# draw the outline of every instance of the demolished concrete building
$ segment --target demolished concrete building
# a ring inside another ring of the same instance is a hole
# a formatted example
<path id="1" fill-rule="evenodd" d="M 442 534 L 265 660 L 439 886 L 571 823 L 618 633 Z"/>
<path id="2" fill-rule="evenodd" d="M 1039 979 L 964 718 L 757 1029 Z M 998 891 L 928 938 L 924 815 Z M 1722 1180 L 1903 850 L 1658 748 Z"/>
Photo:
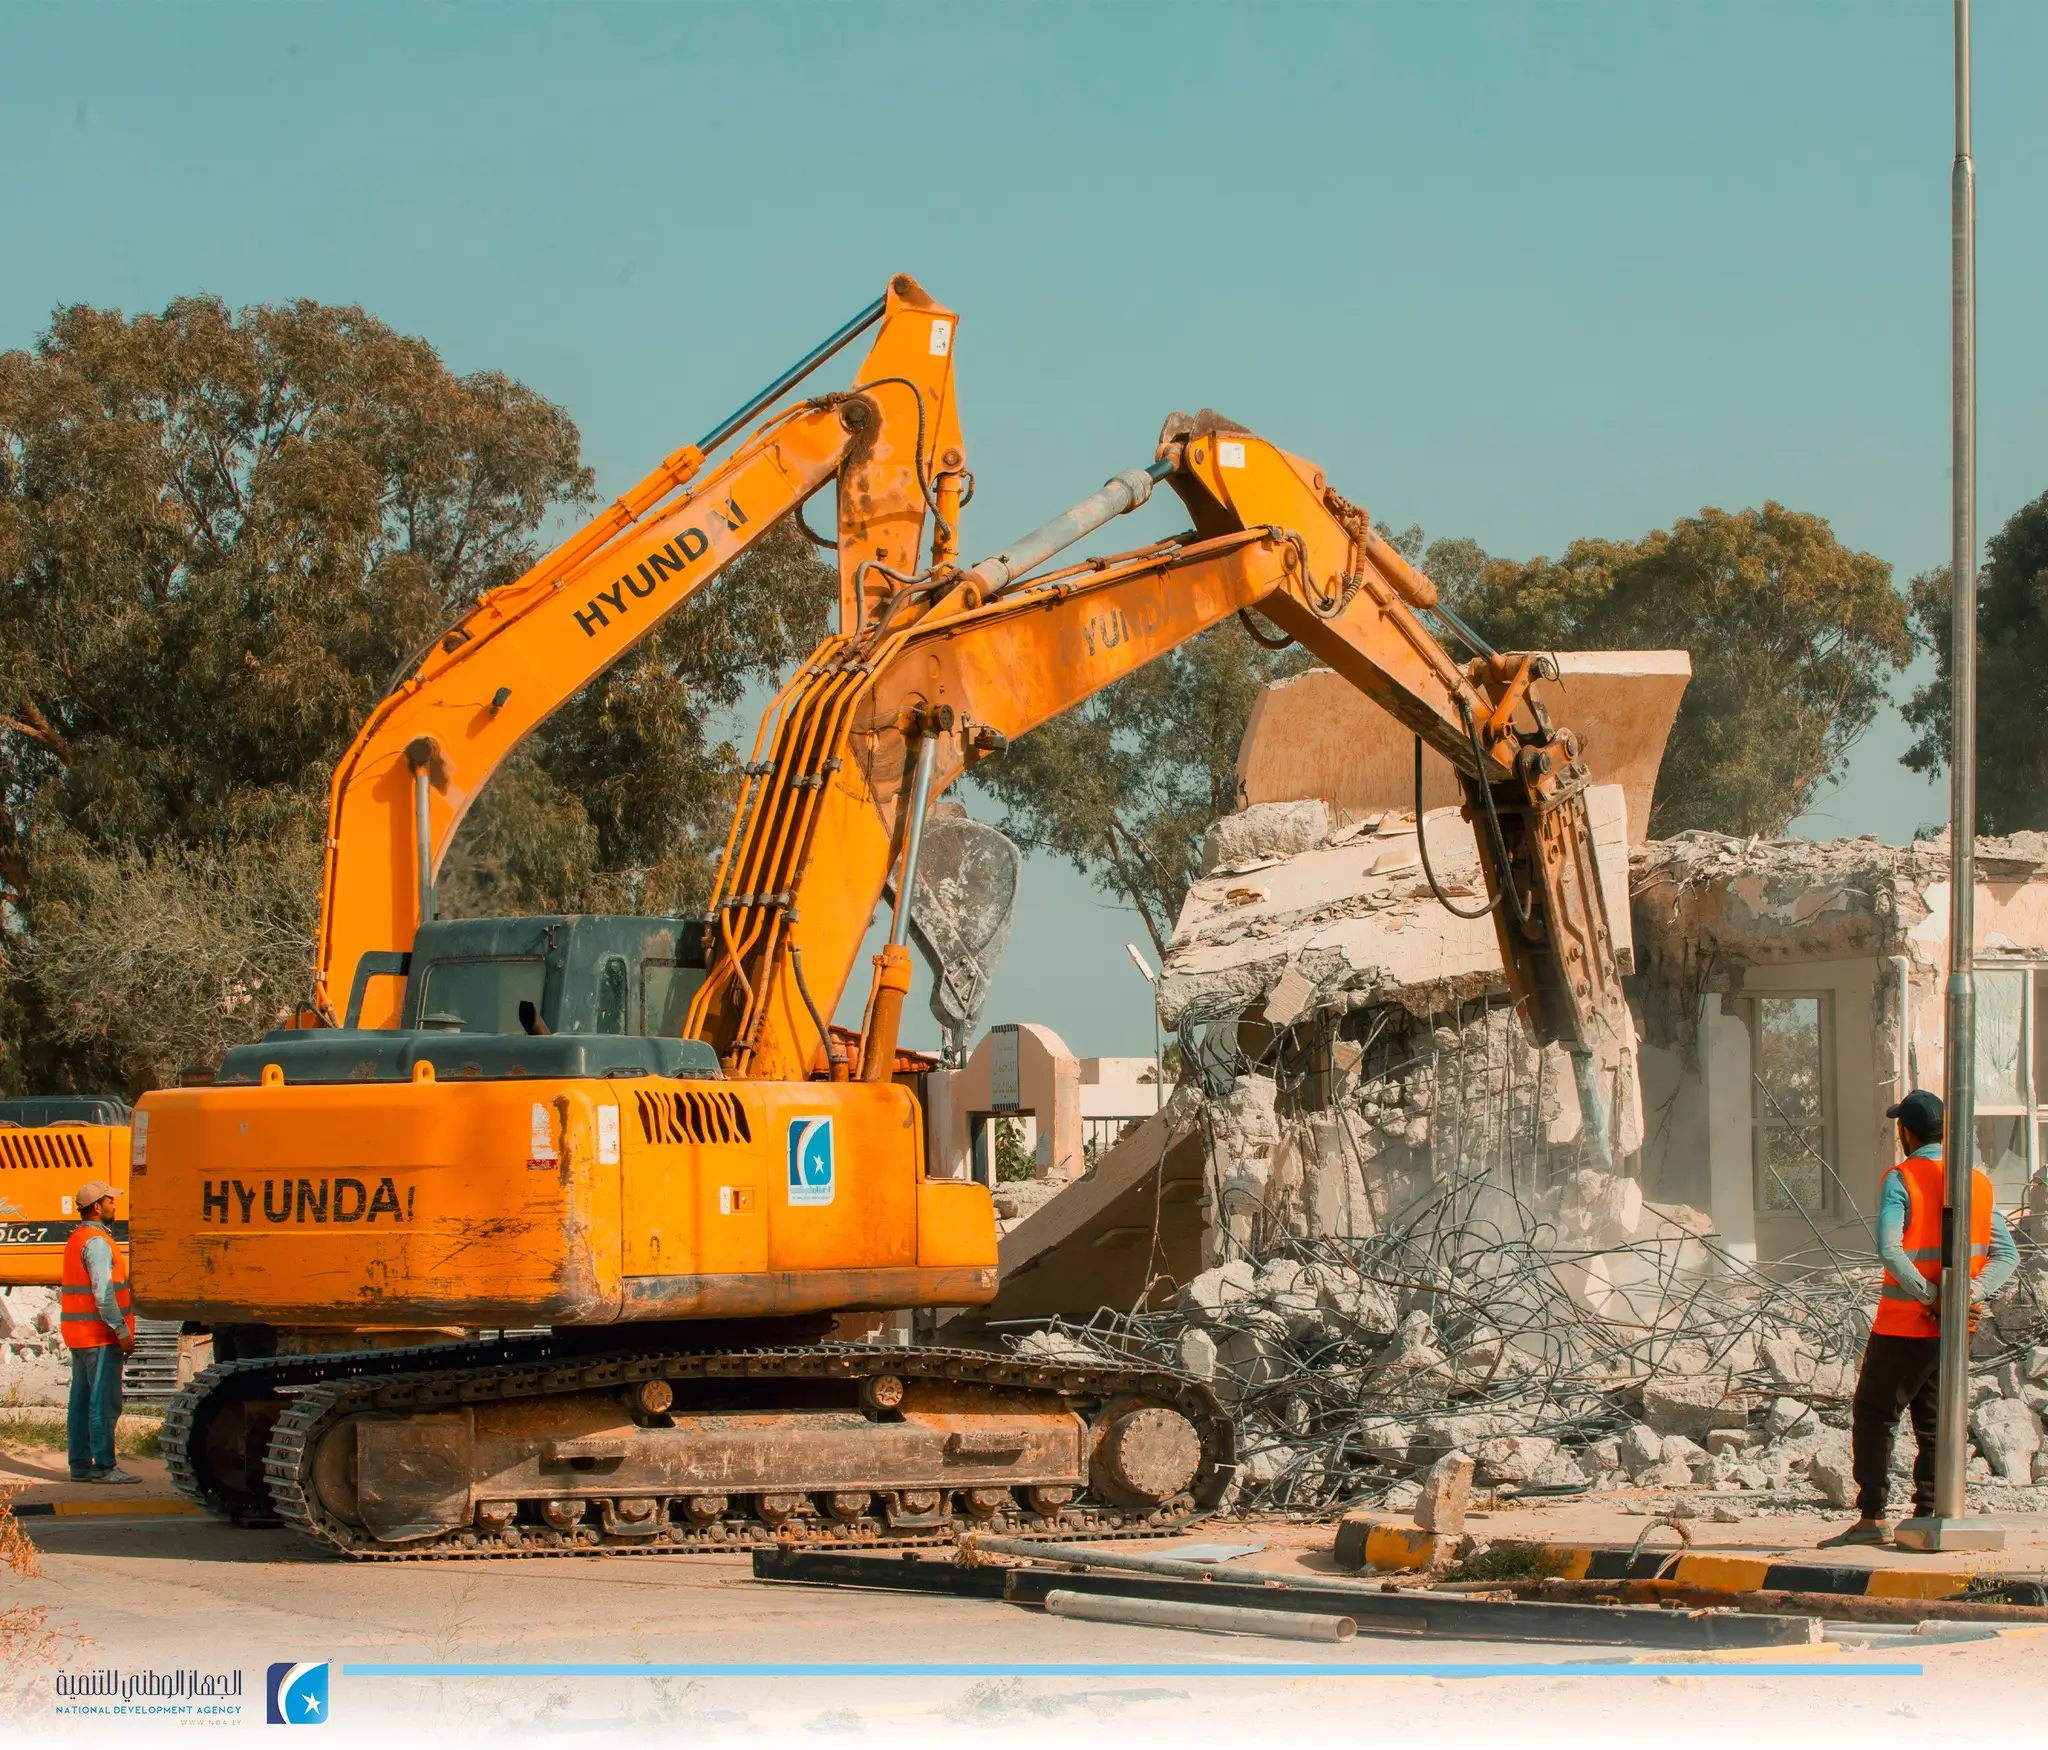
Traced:
<path id="1" fill-rule="evenodd" d="M 1484 1481 L 1529 1489 L 1653 1484 L 1847 1502 L 1846 1399 L 1870 1313 L 1877 1183 L 1893 1158 L 1883 1111 L 1903 1085 L 1941 1078 L 1946 846 L 1642 837 L 1658 761 L 1687 676 L 1682 653 L 1572 656 L 1555 712 L 1581 729 L 1594 772 L 1618 778 L 1591 794 L 1603 883 L 1641 1039 L 1615 1095 L 1616 1158 L 1596 1160 L 1567 1061 L 1532 1047 L 1511 1008 L 1490 922 L 1454 919 L 1431 897 L 1418 865 L 1412 744 L 1316 673 L 1268 689 L 1238 762 L 1245 808 L 1215 825 L 1161 972 L 1161 1018 L 1179 1034 L 1185 1069 L 1169 1103 L 1003 1236 L 999 1300 L 974 1322 L 1046 1349 L 1077 1342 L 1146 1353 L 1215 1378 L 1244 1421 L 1247 1499 L 1299 1507 L 1401 1495 L 1419 1469 L 1452 1448 L 1472 1451 Z M 2023 1204 L 2036 1175 L 2048 1078 L 2040 979 L 2048 961 L 2048 836 L 1982 844 L 1979 1146 L 2008 1207 Z M 1975 1476 L 2028 1492 L 2048 1369 L 2037 1312 L 2048 1271 L 2031 1260 L 1980 1334 Z M 1473 836 L 1426 767 L 1422 825 L 1439 879 L 1453 898 L 1483 892 Z"/>

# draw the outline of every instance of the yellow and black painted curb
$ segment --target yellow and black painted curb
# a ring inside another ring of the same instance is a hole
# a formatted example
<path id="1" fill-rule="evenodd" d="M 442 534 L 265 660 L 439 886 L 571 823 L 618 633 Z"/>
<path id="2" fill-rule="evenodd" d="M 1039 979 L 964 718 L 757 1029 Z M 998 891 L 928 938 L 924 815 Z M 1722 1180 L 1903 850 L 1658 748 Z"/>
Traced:
<path id="1" fill-rule="evenodd" d="M 1869 1567 L 1664 1549 L 1631 1552 L 1623 1548 L 1505 1539 L 1491 1542 L 1492 1551 L 1526 1553 L 1530 1573 L 1565 1580 L 1622 1581 L 1661 1580 L 1704 1589 L 1728 1592 L 1785 1591 L 1879 1598 L 1947 1599 L 1989 1580 L 2040 1585 L 2048 1602 L 2048 1578 L 2037 1574 L 2015 1575 L 1979 1567 Z M 1351 1569 L 1410 1570 L 1431 1566 L 1438 1542 L 1434 1533 L 1409 1525 L 1352 1514 L 1339 1522 L 1334 1553 L 1337 1565 Z"/>
<path id="2" fill-rule="evenodd" d="M 10 1508 L 14 1518 L 193 1515 L 202 1511 L 199 1507 L 182 1499 L 164 1498 L 74 1500 L 16 1503 Z"/>

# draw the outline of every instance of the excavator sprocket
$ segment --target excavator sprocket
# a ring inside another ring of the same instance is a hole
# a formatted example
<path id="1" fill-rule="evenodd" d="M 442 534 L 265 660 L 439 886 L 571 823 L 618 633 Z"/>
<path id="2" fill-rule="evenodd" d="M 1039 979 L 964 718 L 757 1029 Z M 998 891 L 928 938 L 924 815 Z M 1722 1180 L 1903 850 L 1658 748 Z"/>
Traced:
<path id="1" fill-rule="evenodd" d="M 1235 1428 L 1206 1383 L 1157 1368 L 1048 1362 L 970 1350 L 831 1345 L 693 1350 L 670 1347 L 581 1349 L 541 1336 L 406 1350 L 221 1362 L 192 1382 L 168 1410 L 162 1442 L 175 1486 L 213 1514 L 243 1523 L 282 1523 L 333 1552 L 369 1559 L 732 1551 L 765 1544 L 881 1548 L 946 1543 L 967 1528 L 1057 1539 L 1169 1535 L 1217 1508 L 1235 1471 Z"/>

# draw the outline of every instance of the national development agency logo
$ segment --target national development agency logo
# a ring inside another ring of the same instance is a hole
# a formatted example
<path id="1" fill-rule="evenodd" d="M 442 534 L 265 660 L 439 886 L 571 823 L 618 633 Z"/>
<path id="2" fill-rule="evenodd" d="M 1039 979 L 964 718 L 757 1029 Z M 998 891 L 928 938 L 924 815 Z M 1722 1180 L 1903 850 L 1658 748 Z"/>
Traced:
<path id="1" fill-rule="evenodd" d="M 788 1203 L 793 1206 L 824 1206 L 834 1201 L 834 1168 L 833 1119 L 828 1115 L 791 1118 L 788 1129 Z"/>
<path id="2" fill-rule="evenodd" d="M 279 1662 L 268 1666 L 266 1692 L 266 1717 L 269 1724 L 310 1725 L 324 1723 L 328 1713 L 329 1691 L 329 1668 L 327 1663 L 301 1663 Z"/>

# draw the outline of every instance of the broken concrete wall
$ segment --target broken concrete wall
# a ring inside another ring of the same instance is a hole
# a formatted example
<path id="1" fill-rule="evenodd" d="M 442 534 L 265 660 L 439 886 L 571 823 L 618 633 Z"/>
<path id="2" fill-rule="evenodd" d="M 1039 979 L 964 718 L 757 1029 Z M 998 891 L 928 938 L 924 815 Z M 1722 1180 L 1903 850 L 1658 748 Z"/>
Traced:
<path id="1" fill-rule="evenodd" d="M 1321 799 L 1340 820 L 1414 808 L 1413 734 L 1336 672 L 1320 668 L 1269 685 L 1256 702 L 1241 744 L 1237 766 L 1240 800 L 1244 805 Z M 1577 733 L 1590 770 L 1622 789 L 1638 842 L 1646 835 L 1657 772 L 1692 665 L 1684 651 L 1556 652 L 1559 680 L 1534 683 L 1531 695 L 1543 701 L 1552 721 Z M 1450 764 L 1429 751 L 1424 763 L 1424 807 L 1431 810 L 1462 803 L 1462 793 Z"/>
<path id="2" fill-rule="evenodd" d="M 1873 839 L 1756 841 L 1695 832 L 1641 849 L 1632 860 L 1640 976 L 1630 984 L 1643 1019 L 1642 1069 L 1648 1109 L 1656 1114 L 1642 1169 L 1653 1193 L 1711 1206 L 1724 1242 L 1736 1256 L 1772 1263 L 1813 1263 L 1830 1250 L 1868 1252 L 1879 1182 L 1897 1154 L 1884 1109 L 1910 1087 L 1943 1085 L 1948 892 L 1946 839 L 1893 847 Z M 2038 1129 L 2025 1116 L 2048 1092 L 2023 1044 L 2028 966 L 2048 962 L 2048 835 L 1981 840 L 1977 901 L 1979 980 L 1998 1013 L 1979 1037 L 1980 1146 L 2003 1203 L 2017 1208 L 2038 1165 Z M 1760 1006 L 1782 998 L 1824 1004 L 1827 1158 L 1820 1204 L 1794 1206 L 1775 1172 L 1767 1183 L 1752 1127 L 1771 1118 L 1758 1067 Z"/>
<path id="3" fill-rule="evenodd" d="M 1278 795 L 1217 823 L 1163 967 L 1161 1009 L 1183 1043 L 1183 1081 L 1167 1111 L 1002 1240 L 1003 1286 L 990 1320 L 1056 1317 L 1064 1328 L 1036 1340 L 1164 1361 L 1213 1379 L 1242 1428 L 1242 1502 L 1320 1509 L 1345 1500 L 1404 1500 L 1447 1453 L 1470 1454 L 1486 1487 L 1709 1491 L 1720 1515 L 1847 1503 L 1847 1402 L 1878 1279 L 1866 1228 L 1886 1145 L 1881 1110 L 1904 1080 L 1939 1084 L 1946 846 L 1743 841 L 1696 833 L 1629 853 L 1619 790 L 1601 825 L 1601 874 L 1646 1033 L 1611 1166 L 1593 1158 L 1568 1060 L 1533 1047 L 1509 1008 L 1491 922 L 1451 918 L 1422 880 L 1413 820 L 1397 808 L 1363 816 L 1331 798 Z M 1833 1004 L 1837 1169 L 1861 1148 L 1868 1171 L 1825 1216 L 1752 1210 L 1752 1000 L 1818 990 Z M 2048 1399 L 2048 1261 L 2032 1256 L 1973 1342 L 1973 1498 L 1981 1510 L 2041 1509 L 2031 1478 Z M 2048 962 L 2048 835 L 1985 843 L 1979 952 Z M 1471 830 L 1448 810 L 1424 822 L 1441 885 L 1465 901 L 1482 892 Z M 1813 1232 L 1813 1256 L 1789 1260 L 1767 1233 L 1771 1220 Z"/>

